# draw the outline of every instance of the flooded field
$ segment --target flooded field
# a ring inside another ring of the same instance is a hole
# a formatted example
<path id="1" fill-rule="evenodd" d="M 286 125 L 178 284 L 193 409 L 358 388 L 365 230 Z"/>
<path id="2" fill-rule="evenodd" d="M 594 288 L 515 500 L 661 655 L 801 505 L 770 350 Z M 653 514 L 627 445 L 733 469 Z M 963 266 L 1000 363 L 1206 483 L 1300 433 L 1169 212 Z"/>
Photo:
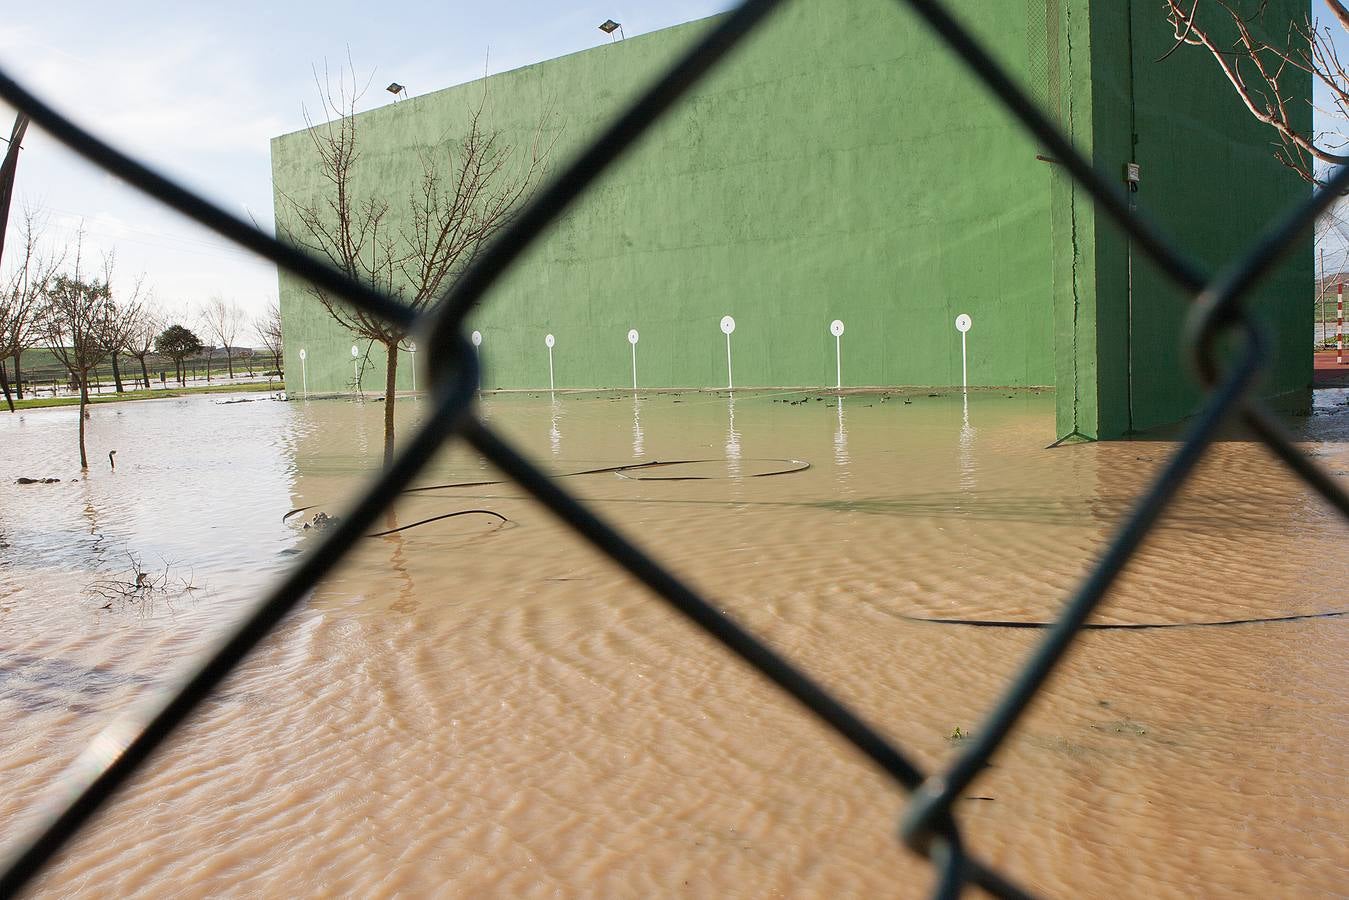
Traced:
<path id="1" fill-rule="evenodd" d="M 400 501 L 386 529 L 469 508 L 496 512 L 444 519 L 365 542 L 41 878 L 37 891 L 54 896 L 574 896 L 916 896 L 932 877 L 894 838 L 904 797 L 885 777 L 506 484 L 421 491 Z M 1164 440 L 1044 448 L 1052 440 L 1053 394 L 926 395 L 835 397 L 813 394 L 488 396 L 485 414 L 556 474 L 652 460 L 700 460 L 666 468 L 567 477 L 566 484 L 735 616 L 812 672 L 931 768 L 954 753 L 953 730 L 973 731 L 1041 632 L 930 623 L 920 619 L 1048 620 L 1173 444 Z M 301 526 L 318 512 L 337 513 L 380 459 L 382 404 L 341 401 L 220 403 L 203 396 L 94 409 L 87 479 L 74 466 L 74 409 L 0 415 L 0 725 L 0 840 L 14 840 L 54 791 L 54 779 L 108 720 L 170 680 L 316 538 Z M 959 809 L 968 845 L 1024 883 L 1051 896 L 1335 895 L 1344 890 L 1349 826 L 1349 618 L 1314 618 L 1270 624 L 1091 631 Z M 1346 528 L 1253 444 L 1233 439 L 1216 448 L 1096 620 L 1167 625 L 1318 613 L 1349 608 Z M 1349 470 L 1347 395 L 1326 391 L 1315 416 L 1295 422 L 1306 445 L 1341 475 Z M 89 588 L 128 575 L 128 554 L 168 581 L 169 593 L 131 602 Z M 459 445 L 440 455 L 421 485 L 495 479 L 476 455 Z M 405 434 L 423 408 L 410 399 L 397 408 Z M 61 477 L 60 484 L 15 486 L 15 477 Z"/>

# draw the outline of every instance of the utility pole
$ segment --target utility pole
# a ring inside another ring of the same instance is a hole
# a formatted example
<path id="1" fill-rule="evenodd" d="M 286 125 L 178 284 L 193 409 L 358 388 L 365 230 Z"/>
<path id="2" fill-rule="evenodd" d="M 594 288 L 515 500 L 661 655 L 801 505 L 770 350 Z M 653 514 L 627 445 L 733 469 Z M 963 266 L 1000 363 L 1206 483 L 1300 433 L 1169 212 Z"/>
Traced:
<path id="1" fill-rule="evenodd" d="M 1326 276 L 1327 272 L 1325 266 L 1325 251 L 1323 246 L 1320 250 L 1320 275 L 1317 293 L 1317 303 L 1321 327 L 1316 337 L 1315 349 L 1319 350 L 1326 338 L 1326 315 L 1325 302 L 1328 285 Z"/>
<path id="2" fill-rule="evenodd" d="M 29 121 L 27 114 L 20 112 L 16 118 L 5 157 L 0 166 L 0 259 L 2 259 L 7 226 L 13 193 L 19 152 Z M 8 383 L 3 362 L 0 360 L 0 386 L 11 413 L 15 410 Z"/>

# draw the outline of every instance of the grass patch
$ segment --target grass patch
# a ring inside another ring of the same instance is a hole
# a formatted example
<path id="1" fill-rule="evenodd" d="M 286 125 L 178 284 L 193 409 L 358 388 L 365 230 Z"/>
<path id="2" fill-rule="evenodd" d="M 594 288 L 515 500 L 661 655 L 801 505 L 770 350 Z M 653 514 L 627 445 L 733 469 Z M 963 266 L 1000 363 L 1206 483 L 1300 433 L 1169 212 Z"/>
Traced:
<path id="1" fill-rule="evenodd" d="M 90 405 L 141 400 L 170 398 L 196 394 L 266 392 L 284 390 L 284 382 L 260 382 L 198 386 L 171 389 L 129 390 L 121 394 L 90 396 Z M 31 398 L 15 401 L 15 410 L 53 407 L 78 406 L 79 397 L 57 397 Z M 0 396 L 0 411 L 4 411 L 3 398 Z"/>

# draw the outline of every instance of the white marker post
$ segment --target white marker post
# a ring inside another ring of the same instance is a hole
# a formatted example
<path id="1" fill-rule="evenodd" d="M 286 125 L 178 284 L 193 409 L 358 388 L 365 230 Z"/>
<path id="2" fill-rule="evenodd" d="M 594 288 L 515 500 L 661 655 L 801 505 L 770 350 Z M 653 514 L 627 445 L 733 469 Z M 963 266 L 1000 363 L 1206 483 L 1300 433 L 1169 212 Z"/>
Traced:
<path id="1" fill-rule="evenodd" d="M 631 346 L 632 354 L 632 365 L 633 391 L 638 391 L 636 355 L 636 348 L 639 338 L 639 332 L 635 329 L 630 329 L 627 335 L 627 339 Z"/>
<path id="2" fill-rule="evenodd" d="M 720 329 L 725 334 L 726 338 L 728 369 L 728 390 L 733 390 L 732 358 L 731 355 L 731 334 L 735 331 L 736 325 L 734 318 L 729 315 L 725 315 L 720 322 Z"/>
<path id="3" fill-rule="evenodd" d="M 967 392 L 968 387 L 967 366 L 967 355 L 966 336 L 972 326 L 972 320 L 970 316 L 966 314 L 959 314 L 955 321 L 955 327 L 961 333 L 962 353 L 962 389 Z"/>
<path id="4" fill-rule="evenodd" d="M 412 356 L 411 366 L 412 380 L 412 392 L 416 394 L 416 370 L 415 355 L 417 351 L 415 342 L 409 342 L 408 347 L 409 352 Z"/>
<path id="5" fill-rule="evenodd" d="M 841 391 L 841 337 L 845 330 L 844 323 L 840 320 L 836 319 L 830 325 L 830 332 L 836 339 L 836 389 Z"/>
<path id="6" fill-rule="evenodd" d="M 353 358 L 353 367 L 356 393 L 359 395 L 361 391 L 359 364 L 359 350 L 357 346 L 353 344 L 351 348 L 351 354 Z"/>
<path id="7" fill-rule="evenodd" d="M 553 334 L 549 333 L 545 337 L 544 341 L 548 351 L 550 386 L 550 392 L 555 391 L 554 379 L 553 356 L 553 348 L 555 344 L 555 339 Z"/>
<path id="8" fill-rule="evenodd" d="M 480 399 L 482 390 L 480 349 L 483 339 L 481 332 L 475 329 L 471 334 L 471 341 L 476 353 L 479 353 L 479 362 L 480 366 L 479 377 L 480 381 L 479 385 Z"/>
<path id="9" fill-rule="evenodd" d="M 301 362 L 302 370 L 303 396 L 307 400 L 309 396 L 307 388 L 307 367 L 306 365 L 307 353 L 306 349 L 301 348 L 299 352 L 299 358 Z"/>

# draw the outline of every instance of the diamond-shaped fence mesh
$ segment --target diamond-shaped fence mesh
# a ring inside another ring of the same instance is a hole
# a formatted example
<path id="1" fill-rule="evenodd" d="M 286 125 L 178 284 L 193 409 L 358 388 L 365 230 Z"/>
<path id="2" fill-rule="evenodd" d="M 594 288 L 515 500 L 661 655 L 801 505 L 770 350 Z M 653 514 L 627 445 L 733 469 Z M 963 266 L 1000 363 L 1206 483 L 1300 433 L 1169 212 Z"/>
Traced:
<path id="1" fill-rule="evenodd" d="M 1248 392 L 1266 360 L 1263 337 L 1242 303 L 1283 254 L 1308 232 L 1316 216 L 1349 186 L 1349 168 L 1338 169 L 1320 190 L 1258 236 L 1245 254 L 1211 277 L 1188 259 L 1181 246 L 1131 209 L 1122 193 L 1098 174 L 1017 84 L 937 0 L 897 0 L 917 14 L 941 42 L 971 70 L 1165 275 L 1192 297 L 1186 338 L 1208 394 L 1183 441 L 1143 494 L 997 704 L 946 770 L 929 773 L 796 666 L 742 628 L 527 460 L 474 412 L 478 373 L 475 353 L 461 332 L 466 316 L 531 243 L 697 81 L 761 23 L 784 0 L 744 0 L 687 52 L 525 206 L 510 228 L 493 243 L 422 322 L 404 305 L 263 233 L 98 140 L 0 72 L 0 96 L 31 117 L 33 122 L 111 173 L 221 234 L 362 309 L 421 331 L 435 385 L 432 413 L 403 450 L 335 528 L 155 710 L 118 721 L 95 739 L 66 776 L 64 799 L 11 854 L 0 880 L 0 896 L 17 893 L 228 674 L 330 571 L 444 442 L 458 435 L 567 524 L 658 596 L 787 693 L 910 792 L 898 829 L 901 841 L 937 867 L 937 897 L 955 897 L 969 883 L 1002 897 L 1028 897 L 1027 892 L 985 864 L 963 843 L 952 805 L 1002 743 L 1228 419 L 1239 417 L 1276 457 L 1347 518 L 1349 497 L 1320 466 L 1298 449 L 1272 414 Z M 1226 368 L 1218 357 L 1218 338 L 1229 336 L 1240 348 Z"/>

